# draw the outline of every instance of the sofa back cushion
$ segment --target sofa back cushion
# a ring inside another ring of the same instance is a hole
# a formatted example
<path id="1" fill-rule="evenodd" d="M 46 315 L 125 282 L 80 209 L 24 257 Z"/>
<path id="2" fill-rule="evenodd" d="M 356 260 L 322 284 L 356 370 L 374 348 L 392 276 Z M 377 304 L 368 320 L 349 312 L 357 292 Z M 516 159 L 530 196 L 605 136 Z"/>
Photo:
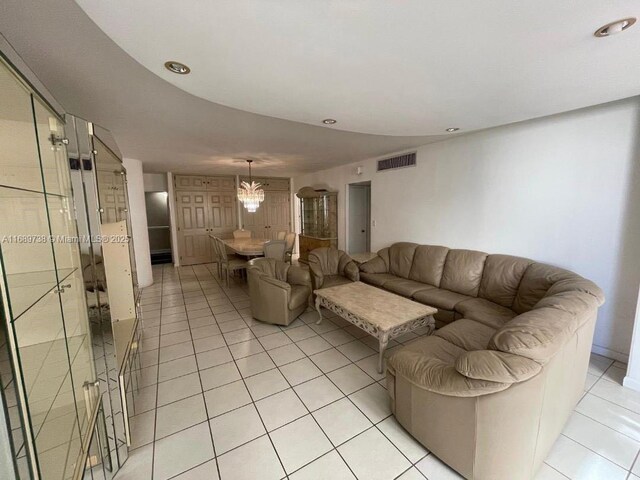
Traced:
<path id="1" fill-rule="evenodd" d="M 447 255 L 449 249 L 442 246 L 421 245 L 416 247 L 411 268 L 409 275 L 409 279 L 438 287 L 441 280 Z"/>
<path id="2" fill-rule="evenodd" d="M 488 254 L 478 251 L 453 249 L 448 252 L 446 259 L 441 280 L 439 287 L 448 290 L 470 296 L 477 297 L 479 289 L 485 261 Z"/>
<path id="3" fill-rule="evenodd" d="M 249 264 L 249 269 L 256 269 L 261 273 L 281 281 L 287 281 L 287 276 L 290 265 L 285 262 L 270 258 L 259 258 L 251 261 Z"/>
<path id="4" fill-rule="evenodd" d="M 489 255 L 486 260 L 483 272 L 478 296 L 485 299 L 510 309 L 513 304 L 519 286 L 525 272 L 532 261 L 524 258 L 506 255 Z"/>
<path id="5" fill-rule="evenodd" d="M 549 265 L 540 263 L 533 263 L 527 267 L 523 276 L 511 309 L 518 313 L 523 313 L 530 310 L 545 296 L 552 285 L 561 280 L 579 277 L 575 274 L 569 271 Z"/>
<path id="6" fill-rule="evenodd" d="M 409 278 L 409 274 L 412 266 L 415 250 L 418 245 L 416 243 L 402 242 L 392 244 L 389 250 L 389 273 L 404 278 Z"/>

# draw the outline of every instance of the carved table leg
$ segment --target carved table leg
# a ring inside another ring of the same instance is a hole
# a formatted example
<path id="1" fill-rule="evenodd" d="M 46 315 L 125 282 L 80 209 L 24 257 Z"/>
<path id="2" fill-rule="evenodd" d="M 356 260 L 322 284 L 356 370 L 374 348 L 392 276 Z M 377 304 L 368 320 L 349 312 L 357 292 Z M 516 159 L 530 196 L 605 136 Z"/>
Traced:
<path id="1" fill-rule="evenodd" d="M 388 334 L 382 334 L 382 335 L 379 339 L 379 356 L 378 369 L 378 373 L 382 374 L 383 372 L 383 367 L 384 353 L 389 341 Z"/>
<path id="2" fill-rule="evenodd" d="M 316 323 L 316 325 L 319 325 L 322 321 L 322 316 L 320 302 L 320 297 L 316 295 L 315 306 L 319 316 L 319 320 Z"/>

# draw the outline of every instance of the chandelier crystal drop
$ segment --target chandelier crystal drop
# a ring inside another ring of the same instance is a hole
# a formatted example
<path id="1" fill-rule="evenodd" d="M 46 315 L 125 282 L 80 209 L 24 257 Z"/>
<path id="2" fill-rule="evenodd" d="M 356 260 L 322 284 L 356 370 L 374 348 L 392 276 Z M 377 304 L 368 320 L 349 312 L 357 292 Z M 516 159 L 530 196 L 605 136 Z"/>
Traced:
<path id="1" fill-rule="evenodd" d="M 255 212 L 265 197 L 264 190 L 261 189 L 261 184 L 253 181 L 251 177 L 251 166 L 252 160 L 247 160 L 249 167 L 249 182 L 242 181 L 237 192 L 238 198 L 243 204 L 246 210 L 251 213 Z"/>

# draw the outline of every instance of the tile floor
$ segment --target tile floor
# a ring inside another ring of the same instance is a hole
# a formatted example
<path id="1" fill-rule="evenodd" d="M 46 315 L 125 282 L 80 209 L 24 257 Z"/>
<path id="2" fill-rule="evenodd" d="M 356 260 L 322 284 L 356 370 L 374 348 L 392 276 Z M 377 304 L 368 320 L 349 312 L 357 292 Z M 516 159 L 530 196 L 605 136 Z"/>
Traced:
<path id="1" fill-rule="evenodd" d="M 238 281 L 230 288 L 221 286 L 208 265 L 177 268 L 167 265 L 154 267 L 155 284 L 143 292 L 142 306 L 144 322 L 141 377 L 143 383 L 135 402 L 136 414 L 132 419 L 134 444 L 129 458 L 115 480 L 283 479 L 442 480 L 461 478 L 410 437 L 391 416 L 383 378 L 376 370 L 376 341 L 353 326 L 329 313 L 323 325 L 315 326 L 316 313 L 308 310 L 286 329 L 261 323 L 251 319 L 246 285 Z M 640 479 L 640 394 L 621 387 L 626 365 L 593 355 L 583 397 L 539 473 L 538 480 L 559 479 Z M 416 337 L 410 334 L 400 339 L 404 343 Z"/>

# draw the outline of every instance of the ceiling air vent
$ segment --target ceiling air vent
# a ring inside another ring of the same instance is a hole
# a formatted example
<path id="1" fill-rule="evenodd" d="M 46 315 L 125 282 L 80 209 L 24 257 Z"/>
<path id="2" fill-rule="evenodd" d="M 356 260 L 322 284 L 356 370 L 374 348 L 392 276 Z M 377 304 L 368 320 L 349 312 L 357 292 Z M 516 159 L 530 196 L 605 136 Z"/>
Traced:
<path id="1" fill-rule="evenodd" d="M 406 154 L 385 159 L 379 160 L 377 163 L 377 172 L 393 169 L 416 166 L 416 152 Z"/>

